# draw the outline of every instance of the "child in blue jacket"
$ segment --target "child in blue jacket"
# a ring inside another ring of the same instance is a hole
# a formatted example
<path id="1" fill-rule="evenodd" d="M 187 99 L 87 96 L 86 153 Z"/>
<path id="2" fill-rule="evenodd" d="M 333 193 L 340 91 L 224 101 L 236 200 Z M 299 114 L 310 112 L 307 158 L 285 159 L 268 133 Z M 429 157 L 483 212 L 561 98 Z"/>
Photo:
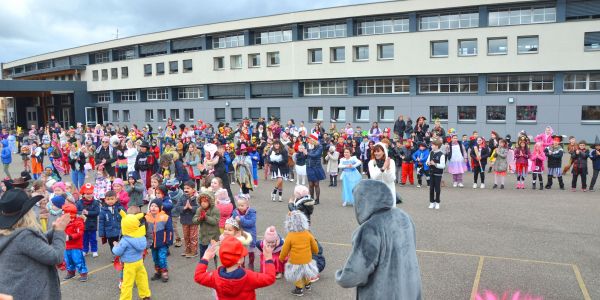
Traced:
<path id="1" fill-rule="evenodd" d="M 121 233 L 121 220 L 120 211 L 124 209 L 117 199 L 116 193 L 112 190 L 105 193 L 104 205 L 100 209 L 98 228 L 98 235 L 101 239 L 103 244 L 108 243 L 112 254 L 113 244 L 115 241 L 119 241 Z"/>
<path id="2" fill-rule="evenodd" d="M 90 183 L 86 183 L 81 187 L 80 192 L 82 198 L 76 202 L 78 213 L 83 215 L 86 217 L 83 241 L 84 241 L 83 248 L 84 257 L 91 249 L 93 257 L 98 257 L 97 233 L 98 225 L 98 216 L 100 212 L 100 206 L 99 201 L 95 200 L 93 196 L 94 190 L 94 186 Z"/>
<path id="3" fill-rule="evenodd" d="M 424 142 L 420 142 L 418 146 L 418 150 L 413 153 L 412 157 L 415 163 L 415 166 L 417 170 L 417 179 L 418 181 L 417 188 L 420 188 L 422 183 L 422 176 L 425 175 L 428 187 L 430 182 L 429 171 L 429 166 L 427 166 L 425 162 L 427 161 L 429 154 L 429 150 Z"/>
<path id="4" fill-rule="evenodd" d="M 589 188 L 590 191 L 594 191 L 594 186 L 596 182 L 598 175 L 600 171 L 600 139 L 599 141 L 597 137 L 594 145 L 594 149 L 590 149 L 589 156 L 592 161 L 593 173 L 591 181 Z"/>
<path id="5" fill-rule="evenodd" d="M 9 166 L 12 162 L 12 154 L 8 144 L 7 138 L 2 140 L 2 145 L 1 158 L 5 173 L 8 178 L 12 179 L 12 178 L 9 171 Z"/>
<path id="6" fill-rule="evenodd" d="M 147 229 L 147 235 L 148 246 L 151 250 L 156 273 L 151 278 L 152 281 L 157 280 L 162 278 L 162 282 L 167 282 L 169 278 L 168 275 L 168 266 L 167 261 L 168 251 L 168 247 L 173 244 L 173 227 L 171 222 L 169 222 L 170 217 L 167 215 L 163 209 L 163 201 L 157 197 L 149 203 L 149 211 L 145 217 Z"/>
<path id="7" fill-rule="evenodd" d="M 232 213 L 232 217 L 236 219 L 240 225 L 242 230 L 251 234 L 252 240 L 248 246 L 248 256 L 249 260 L 248 269 L 254 270 L 255 250 L 255 244 L 257 239 L 256 218 L 256 210 L 249 207 L 249 199 L 240 195 L 236 197 L 237 207 Z"/>

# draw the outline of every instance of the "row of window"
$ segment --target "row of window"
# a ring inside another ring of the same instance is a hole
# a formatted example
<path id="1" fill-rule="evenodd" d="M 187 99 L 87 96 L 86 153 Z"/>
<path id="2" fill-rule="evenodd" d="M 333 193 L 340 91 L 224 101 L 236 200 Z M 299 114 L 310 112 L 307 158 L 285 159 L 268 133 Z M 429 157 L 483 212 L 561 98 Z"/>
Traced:
<path id="1" fill-rule="evenodd" d="M 538 53 L 539 49 L 539 36 L 517 36 L 517 54 L 525 54 Z M 504 55 L 508 54 L 508 37 L 494 37 L 487 39 L 487 55 Z M 478 49 L 478 39 L 474 38 L 475 39 L 458 39 L 457 56 L 477 56 L 479 52 Z M 449 57 L 449 47 L 448 40 L 430 41 L 431 57 Z"/>
<path id="2" fill-rule="evenodd" d="M 104 80 L 108 80 L 108 69 L 103 69 L 99 70 L 93 70 L 92 73 L 92 80 L 94 81 L 98 81 L 99 79 L 99 72 L 101 75 L 101 80 L 106 81 Z M 111 79 L 117 79 L 119 78 L 118 73 L 118 68 L 112 68 L 110 69 L 111 75 Z M 121 67 L 121 78 L 124 79 L 128 78 L 128 67 Z"/>
<path id="3" fill-rule="evenodd" d="M 182 60 L 183 73 L 188 73 L 193 71 L 193 64 L 191 58 L 186 60 Z M 179 61 L 169 61 L 168 66 L 169 64 L 169 74 L 177 74 L 179 71 Z M 165 66 L 164 62 L 160 62 L 155 64 L 155 75 L 165 75 Z M 153 72 L 152 68 L 152 64 L 144 64 L 144 76 L 152 76 Z"/>
<path id="4" fill-rule="evenodd" d="M 269 67 L 276 67 L 280 65 L 280 58 L 279 51 L 272 52 L 266 52 L 267 64 L 265 64 Z M 248 68 L 257 68 L 261 67 L 261 53 L 253 53 L 248 55 Z M 229 65 L 230 69 L 241 69 L 243 66 L 242 55 L 230 55 L 229 58 Z M 213 57 L 213 70 L 224 70 L 226 61 L 224 56 Z"/>
<path id="5" fill-rule="evenodd" d="M 330 107 L 330 120 L 338 122 L 371 122 L 370 115 L 370 108 L 366 106 L 352 107 L 353 115 L 350 121 L 347 117 L 346 107 Z M 180 109 L 145 109 L 145 122 L 164 122 L 169 117 L 175 121 L 181 121 L 180 114 Z M 516 123 L 537 123 L 538 105 L 519 105 L 515 107 L 516 117 Z M 490 123 L 507 123 L 507 106 L 499 105 L 485 106 L 485 122 Z M 478 119 L 477 106 L 456 106 L 457 123 L 476 123 Z M 581 122 L 600 122 L 600 106 L 590 106 L 584 105 L 581 109 Z M 439 120 L 443 122 L 448 122 L 448 106 L 429 106 L 429 121 Z M 393 106 L 377 106 L 377 122 L 394 122 L 396 118 Z M 324 121 L 324 107 L 308 107 L 308 118 L 309 122 Z M 112 118 L 113 122 L 130 122 L 130 110 L 112 110 Z M 230 108 L 231 121 L 241 121 L 243 117 L 243 108 Z M 226 108 L 214 108 L 214 120 L 217 122 L 226 120 Z M 248 109 L 248 119 L 257 120 L 261 115 L 261 107 L 252 107 Z M 194 122 L 194 109 L 183 109 L 183 121 Z M 267 107 L 267 116 L 280 118 L 280 107 Z"/>
<path id="6" fill-rule="evenodd" d="M 204 86 L 192 86 L 190 87 L 177 87 L 177 99 L 182 100 L 204 99 Z M 148 101 L 152 101 L 169 100 L 169 88 L 149 88 L 151 89 L 142 90 L 141 93 L 145 93 L 146 99 Z M 116 93 L 116 94 L 120 102 L 127 102 L 138 101 L 138 93 L 135 91 L 124 91 Z M 94 95 L 97 103 L 111 103 L 111 93 L 99 93 Z"/>

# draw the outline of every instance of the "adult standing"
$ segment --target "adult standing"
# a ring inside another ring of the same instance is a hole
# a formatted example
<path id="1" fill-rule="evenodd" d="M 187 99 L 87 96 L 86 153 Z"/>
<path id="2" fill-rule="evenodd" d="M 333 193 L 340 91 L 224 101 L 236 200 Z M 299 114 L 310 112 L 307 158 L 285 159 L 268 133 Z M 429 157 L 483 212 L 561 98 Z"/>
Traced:
<path id="1" fill-rule="evenodd" d="M 412 135 L 414 136 L 414 140 L 418 142 L 425 142 L 425 138 L 429 127 L 429 125 L 425 123 L 426 119 L 424 116 L 420 116 L 417 120 L 413 130 Z"/>
<path id="2" fill-rule="evenodd" d="M 231 189 L 229 177 L 226 171 L 224 158 L 223 157 L 225 151 L 225 147 L 223 145 L 217 146 L 213 144 L 207 144 L 204 146 L 205 152 L 210 152 L 210 159 L 206 160 L 205 162 L 208 167 L 212 167 L 214 176 L 220 178 L 222 182 L 223 188 L 227 190 L 230 199 L 234 199 Z M 231 201 L 235 209 L 235 201 Z"/>
<path id="3" fill-rule="evenodd" d="M 404 133 L 406 129 L 406 123 L 404 120 L 403 115 L 399 115 L 398 119 L 395 122 L 393 129 L 394 133 L 397 137 L 397 139 L 402 140 L 403 140 L 404 136 Z"/>
<path id="4" fill-rule="evenodd" d="M 96 149 L 95 159 L 96 165 L 102 164 L 109 176 L 114 177 L 115 175 L 115 169 L 113 165 L 117 158 L 117 151 L 109 144 L 110 140 L 109 136 L 104 136 L 101 141 L 101 146 Z"/>
<path id="5" fill-rule="evenodd" d="M 320 189 L 319 182 L 325 179 L 325 173 L 321 163 L 321 159 L 323 152 L 323 148 L 319 141 L 317 133 L 312 133 L 308 139 L 308 156 L 306 168 L 307 174 L 307 178 L 309 182 L 309 188 L 310 194 L 312 199 L 315 199 L 315 205 L 318 205 L 320 202 Z"/>
<path id="6" fill-rule="evenodd" d="M 150 178 L 157 167 L 157 160 L 154 156 L 149 150 L 150 147 L 147 141 L 143 141 L 140 145 L 140 151 L 136 157 L 134 168 L 138 173 L 138 178 L 142 180 L 142 182 L 146 188 L 150 188 Z"/>
<path id="7" fill-rule="evenodd" d="M 342 196 L 343 206 L 354 205 L 354 198 L 352 192 L 355 186 L 359 183 L 362 177 L 357 168 L 363 163 L 359 159 L 352 155 L 352 150 L 349 148 L 345 148 L 343 151 L 343 157 L 339 161 L 339 167 L 341 170 L 341 175 L 340 179 L 342 182 Z"/>
<path id="8" fill-rule="evenodd" d="M 388 156 L 388 150 L 386 145 L 382 143 L 378 143 L 373 146 L 373 155 L 370 160 L 368 164 L 368 168 L 371 179 L 382 181 L 390 190 L 394 198 L 396 198 L 395 182 L 396 178 L 396 165 L 393 159 Z"/>
<path id="9" fill-rule="evenodd" d="M 85 180 L 85 171 L 86 157 L 84 152 L 80 148 L 77 142 L 72 144 L 68 156 L 68 160 L 71 170 L 71 177 L 73 184 L 77 190 L 84 184 Z"/>
<path id="10" fill-rule="evenodd" d="M 283 185 L 283 180 L 287 177 L 289 173 L 288 162 L 288 153 L 286 149 L 280 141 L 276 140 L 273 145 L 267 156 L 269 161 L 272 177 L 272 178 L 276 178 L 275 186 L 271 195 L 271 200 L 274 201 L 278 200 L 280 202 L 282 201 Z"/>
<path id="11" fill-rule="evenodd" d="M 394 205 L 394 197 L 384 183 L 376 180 L 363 180 L 356 186 L 353 194 L 356 200 L 355 211 L 359 226 L 353 234 L 352 251 L 343 268 L 336 272 L 336 283 L 345 288 L 351 288 L 356 287 L 356 299 L 390 299 L 417 300 L 422 298 L 420 271 L 416 251 L 416 238 L 415 227 L 409 215 Z"/>
<path id="12" fill-rule="evenodd" d="M 65 214 L 52 224 L 53 229 L 44 234 L 41 227 L 37 221 L 35 213 L 32 209 L 43 196 L 38 194 L 30 199 L 22 189 L 10 189 L 0 199 L 0 264 L 3 270 L 0 274 L 0 289 L 3 293 L 11 295 L 16 299 L 61 299 L 60 280 L 55 266 L 63 261 L 66 237 L 64 231 L 70 220 L 70 216 Z M 32 289 L 32 283 L 36 285 Z"/>

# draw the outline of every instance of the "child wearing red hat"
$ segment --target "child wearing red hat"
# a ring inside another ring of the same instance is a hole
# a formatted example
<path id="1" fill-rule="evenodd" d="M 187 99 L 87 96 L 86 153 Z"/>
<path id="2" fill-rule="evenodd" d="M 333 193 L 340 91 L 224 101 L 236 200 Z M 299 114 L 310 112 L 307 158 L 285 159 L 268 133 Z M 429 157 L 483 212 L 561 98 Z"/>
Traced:
<path id="1" fill-rule="evenodd" d="M 66 265 L 67 275 L 64 280 L 74 278 L 77 270 L 80 274 L 79 280 L 82 282 L 86 282 L 88 278 L 86 273 L 88 273 L 84 256 L 82 250 L 83 246 L 84 226 L 84 222 L 81 218 L 77 216 L 77 208 L 72 204 L 68 203 L 62 206 L 62 209 L 65 214 L 69 214 L 71 219 L 65 230 L 66 238 L 66 248 L 64 256 Z"/>
<path id="2" fill-rule="evenodd" d="M 78 212 L 86 217 L 85 224 L 85 229 L 83 239 L 83 249 L 84 257 L 90 250 L 93 257 L 98 257 L 97 228 L 98 230 L 98 216 L 100 212 L 100 204 L 94 197 L 94 186 L 90 183 L 86 183 L 81 187 L 80 191 L 82 198 L 76 202 Z"/>
<path id="3" fill-rule="evenodd" d="M 219 256 L 222 266 L 215 270 L 207 273 L 208 263 L 215 255 L 217 243 L 213 241 L 210 246 L 205 252 L 200 262 L 196 267 L 194 279 L 199 284 L 210 288 L 215 289 L 218 299 L 224 300 L 229 299 L 256 299 L 256 289 L 272 285 L 275 281 L 275 268 L 272 255 L 273 247 L 268 244 L 264 247 L 263 252 L 266 260 L 264 273 L 257 273 L 253 271 L 244 269 L 240 267 L 247 253 L 247 249 L 243 246 L 241 242 L 234 237 L 228 236 L 220 243 L 219 252 Z"/>

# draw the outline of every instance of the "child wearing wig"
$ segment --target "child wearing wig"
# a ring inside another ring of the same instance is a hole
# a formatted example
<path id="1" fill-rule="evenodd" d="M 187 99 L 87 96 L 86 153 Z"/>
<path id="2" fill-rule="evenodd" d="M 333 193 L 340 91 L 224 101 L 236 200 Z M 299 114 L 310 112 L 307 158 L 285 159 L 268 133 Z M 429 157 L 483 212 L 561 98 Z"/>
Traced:
<path id="1" fill-rule="evenodd" d="M 516 189 L 525 189 L 525 177 L 528 171 L 528 161 L 530 154 L 529 148 L 527 146 L 528 140 L 526 136 L 520 136 L 518 140 L 518 145 L 514 151 L 514 155 L 516 167 L 516 171 L 517 179 Z"/>
<path id="2" fill-rule="evenodd" d="M 311 278 L 315 278 L 319 273 L 318 266 L 311 256 L 318 253 L 318 246 L 316 240 L 310 232 L 307 217 L 301 212 L 296 210 L 289 212 L 285 222 L 285 228 L 288 233 L 279 256 L 279 260 L 283 262 L 289 257 L 284 272 L 286 280 L 294 283 L 295 287 L 291 292 L 293 295 L 300 296 L 304 295 L 304 290 L 311 290 Z"/>
<path id="3" fill-rule="evenodd" d="M 532 189 L 535 190 L 536 186 L 536 176 L 539 181 L 539 190 L 543 190 L 543 183 L 542 174 L 544 170 L 544 163 L 546 160 L 546 156 L 544 152 L 544 146 L 542 142 L 537 142 L 534 146 L 533 151 L 530 156 L 532 172 Z"/>

